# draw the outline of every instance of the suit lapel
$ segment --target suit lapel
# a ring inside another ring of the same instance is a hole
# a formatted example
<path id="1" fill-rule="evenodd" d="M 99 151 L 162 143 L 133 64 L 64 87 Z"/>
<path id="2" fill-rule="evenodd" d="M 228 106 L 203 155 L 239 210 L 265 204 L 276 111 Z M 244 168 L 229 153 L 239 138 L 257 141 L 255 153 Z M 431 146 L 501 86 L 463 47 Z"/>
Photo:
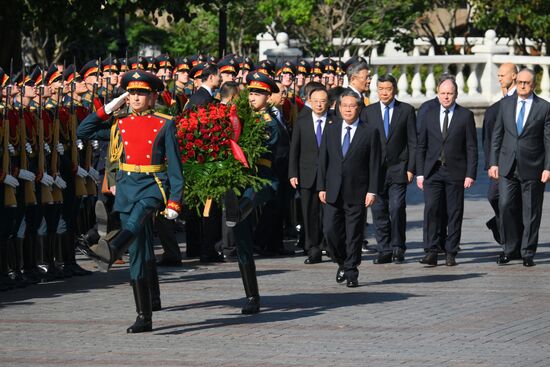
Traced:
<path id="1" fill-rule="evenodd" d="M 539 101 L 537 96 L 533 94 L 533 99 L 531 107 L 528 116 L 526 116 L 525 122 L 523 127 L 522 132 L 520 135 L 524 133 L 524 132 L 530 125 L 530 123 L 533 119 L 539 106 Z M 516 105 L 517 107 L 517 103 L 516 101 Z"/>
<path id="2" fill-rule="evenodd" d="M 312 144 L 317 147 L 317 141 L 315 131 L 316 126 L 316 122 L 314 120 L 313 122 L 313 117 L 310 113 L 308 117 L 308 118 L 304 120 L 305 126 L 303 127 L 305 130 L 306 137 L 308 142 L 308 144 Z M 326 129 L 326 124 L 325 127 Z"/>
<path id="3" fill-rule="evenodd" d="M 506 109 L 507 109 L 506 114 L 505 112 L 504 116 L 512 116 L 512 118 L 510 119 L 505 119 L 510 121 L 512 125 L 510 128 L 514 133 L 514 134 L 517 138 L 518 135 L 517 130 L 516 111 L 517 107 L 518 99 L 517 95 L 514 95 L 513 100 L 513 102 L 508 105 Z"/>
<path id="4" fill-rule="evenodd" d="M 438 104 L 437 108 L 433 108 L 432 113 L 432 118 L 427 118 L 426 121 L 434 121 L 433 128 L 436 132 L 436 136 L 440 138 L 442 142 L 444 140 L 443 137 L 441 129 L 440 120 L 440 107 Z M 425 127 L 428 128 L 428 127 L 429 126 Z"/>
<path id="5" fill-rule="evenodd" d="M 461 107 L 457 104 L 455 104 L 455 109 L 451 118 L 449 121 L 449 124 L 447 132 L 447 137 L 454 131 L 455 127 L 455 126 L 459 120 L 459 117 L 461 113 Z"/>
<path id="6" fill-rule="evenodd" d="M 357 127 L 352 140 L 351 141 L 350 146 L 346 155 L 346 157 L 344 157 L 344 159 L 349 156 L 352 153 L 356 146 L 358 146 L 360 143 L 357 141 L 360 140 L 362 135 L 362 132 L 365 127 L 364 125 L 365 123 L 360 120 Z"/>
<path id="7" fill-rule="evenodd" d="M 344 159 L 342 152 L 342 126 L 344 123 L 342 119 L 338 119 L 335 124 L 337 126 L 335 126 L 333 134 L 335 135 L 334 138 L 334 144 L 336 144 L 337 145 L 337 149 L 340 159 Z M 349 155 L 349 151 L 348 149 L 348 153 Z"/>

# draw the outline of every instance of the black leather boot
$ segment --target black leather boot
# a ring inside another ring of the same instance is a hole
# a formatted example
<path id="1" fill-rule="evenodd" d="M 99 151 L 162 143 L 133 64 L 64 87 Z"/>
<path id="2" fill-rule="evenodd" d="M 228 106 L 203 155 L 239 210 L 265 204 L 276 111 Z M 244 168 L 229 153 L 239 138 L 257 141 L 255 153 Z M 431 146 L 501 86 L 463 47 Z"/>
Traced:
<path id="1" fill-rule="evenodd" d="M 7 240 L 2 239 L 0 242 L 0 291 L 9 290 L 15 287 L 15 284 L 11 280 L 8 275 L 8 257 Z"/>
<path id="2" fill-rule="evenodd" d="M 135 238 L 135 235 L 130 230 L 122 229 L 115 236 L 111 238 L 107 236 L 100 239 L 97 245 L 90 246 L 90 251 L 84 254 L 95 261 L 100 271 L 107 272 L 116 260 L 122 257 L 129 247 Z"/>
<path id="3" fill-rule="evenodd" d="M 35 242 L 36 236 L 33 234 L 29 234 L 27 233 L 22 241 L 21 247 L 23 263 L 22 272 L 23 277 L 28 283 L 33 284 L 38 284 L 41 280 L 41 275 L 37 268 L 36 261 L 36 255 Z"/>
<path id="4" fill-rule="evenodd" d="M 146 262 L 146 269 L 147 279 L 149 282 L 149 286 L 151 294 L 152 311 L 158 311 L 162 309 L 160 293 L 160 289 L 157 268 L 155 259 L 150 261 Z"/>
<path id="5" fill-rule="evenodd" d="M 239 264 L 240 273 L 242 278 L 246 296 L 246 301 L 242 309 L 242 314 L 257 314 L 260 310 L 260 298 L 259 294 L 257 281 L 255 264 L 249 264 L 245 265 Z"/>
<path id="6" fill-rule="evenodd" d="M 46 236 L 36 235 L 36 261 L 37 267 L 40 273 L 40 278 L 41 282 L 49 282 L 55 280 L 55 278 L 50 270 L 50 258 L 49 249 Z"/>
<path id="7" fill-rule="evenodd" d="M 84 269 L 77 264 L 75 254 L 75 249 L 76 237 L 73 231 L 67 231 L 61 235 L 61 238 L 63 249 L 64 265 L 65 271 L 72 273 L 72 275 L 79 276 L 91 275 L 93 273 L 91 271 Z"/>
<path id="8" fill-rule="evenodd" d="M 58 267 L 56 262 L 57 256 L 57 244 L 60 240 L 58 234 L 54 233 L 51 233 L 46 236 L 46 245 L 48 249 L 48 257 L 47 261 L 48 271 L 55 279 L 60 279 L 64 278 L 64 274 L 62 272 Z"/>
<path id="9" fill-rule="evenodd" d="M 24 280 L 22 276 L 21 269 L 22 260 L 20 258 L 17 250 L 16 239 L 12 238 L 7 241 L 7 256 L 8 276 L 13 284 L 18 288 L 22 288 L 28 285 Z"/>
<path id="10" fill-rule="evenodd" d="M 139 333 L 152 331 L 152 313 L 151 296 L 148 279 L 139 279 L 135 280 L 131 280 L 131 284 L 133 289 L 135 302 L 136 302 L 136 308 L 138 315 L 134 324 L 127 329 L 127 333 Z"/>

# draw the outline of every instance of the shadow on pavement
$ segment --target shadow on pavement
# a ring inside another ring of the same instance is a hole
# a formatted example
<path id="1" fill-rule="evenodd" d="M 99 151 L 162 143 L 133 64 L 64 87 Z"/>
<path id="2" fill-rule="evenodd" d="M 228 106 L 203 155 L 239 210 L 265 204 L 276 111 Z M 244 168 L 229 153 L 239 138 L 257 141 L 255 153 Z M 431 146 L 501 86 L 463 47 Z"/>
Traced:
<path id="1" fill-rule="evenodd" d="M 152 331 L 157 335 L 175 335 L 232 325 L 251 324 L 261 324 L 274 322 L 294 320 L 316 316 L 334 309 L 345 307 L 366 305 L 371 304 L 401 301 L 418 296 L 410 293 L 388 292 L 348 292 L 330 293 L 301 293 L 284 295 L 262 296 L 262 312 L 256 315 L 249 316 L 239 315 L 235 317 L 230 316 L 210 319 L 199 322 L 165 326 L 156 328 Z M 170 308 L 166 311 L 180 311 L 197 308 L 211 308 L 230 307 L 241 308 L 243 299 L 236 299 L 202 302 Z"/>

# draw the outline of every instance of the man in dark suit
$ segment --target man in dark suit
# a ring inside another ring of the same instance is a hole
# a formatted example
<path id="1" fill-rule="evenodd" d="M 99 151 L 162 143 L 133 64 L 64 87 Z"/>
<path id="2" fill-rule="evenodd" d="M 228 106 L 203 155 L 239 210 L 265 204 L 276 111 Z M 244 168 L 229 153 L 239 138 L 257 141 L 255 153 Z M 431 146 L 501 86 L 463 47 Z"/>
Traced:
<path id="1" fill-rule="evenodd" d="M 199 76 L 195 74 L 195 78 L 200 78 L 201 82 L 201 85 L 191 97 L 184 108 L 186 110 L 190 109 L 196 106 L 205 106 L 214 101 L 213 95 L 213 91 L 217 89 L 220 85 L 221 81 L 221 77 L 218 68 L 215 64 L 207 64 L 202 70 Z"/>
<path id="2" fill-rule="evenodd" d="M 328 115 L 328 93 L 322 85 L 311 91 L 308 97 L 311 106 L 310 113 L 301 115 L 295 124 L 290 145 L 289 172 L 290 183 L 294 189 L 299 188 L 305 236 L 305 250 L 308 256 L 303 263 L 308 264 L 313 264 L 322 262 L 322 251 L 320 246 L 323 239 L 321 217 L 322 208 L 317 191 L 317 186 L 316 182 L 319 156 L 319 149 L 322 139 L 323 132 L 326 125 L 332 123 L 332 116 Z"/>
<path id="3" fill-rule="evenodd" d="M 372 208 L 373 220 L 376 231 L 376 237 L 378 245 L 378 257 L 374 260 L 374 264 L 382 264 L 394 262 L 399 263 L 404 262 L 406 219 L 406 193 L 407 185 L 413 180 L 415 169 L 417 137 L 415 113 L 414 108 L 410 105 L 396 100 L 395 96 L 397 92 L 397 80 L 391 75 L 383 75 L 378 79 L 377 86 L 380 101 L 365 108 L 363 114 L 368 124 L 376 129 L 381 137 L 382 159 L 381 177 L 384 183 Z"/>
<path id="4" fill-rule="evenodd" d="M 377 131 L 359 119 L 359 113 L 362 100 L 360 96 L 348 89 L 340 97 L 340 102 L 339 106 L 342 119 L 326 126 L 320 150 L 317 186 L 321 202 L 326 204 L 323 222 L 325 237 L 334 261 L 338 263 L 338 269 L 336 279 L 338 283 L 347 280 L 347 287 L 358 287 L 358 266 L 361 261 L 361 248 L 366 209 L 374 203 L 379 187 L 380 155 L 380 138 Z"/>
<path id="5" fill-rule="evenodd" d="M 445 199 L 448 219 L 446 225 L 448 234 L 445 244 L 447 266 L 453 266 L 457 264 L 455 259 L 460 241 L 464 202 L 464 190 L 472 186 L 476 177 L 477 163 L 478 158 L 476 129 L 473 112 L 455 103 L 457 96 L 457 85 L 453 79 L 447 79 L 440 83 L 438 91 L 439 106 L 432 107 L 426 113 L 426 117 L 420 127 L 417 152 L 417 186 L 424 191 L 425 203 L 424 218 L 426 234 L 424 248 L 427 255 L 419 262 L 431 266 L 437 266 L 437 250 L 440 243 L 439 234 L 441 211 L 441 201 Z"/>
<path id="6" fill-rule="evenodd" d="M 533 94 L 536 82 L 534 70 L 524 69 L 517 74 L 517 95 L 501 100 L 498 116 L 495 125 L 492 138 L 489 174 L 491 178 L 499 180 L 500 235 L 504 243 L 504 251 L 497 260 L 498 265 L 509 263 L 514 252 L 520 247 L 524 266 L 530 267 L 535 265 L 534 258 L 537 248 L 545 184 L 550 178 L 550 103 Z"/>
<path id="7" fill-rule="evenodd" d="M 491 147 L 491 140 L 494 127 L 498 114 L 500 104 L 500 100 L 488 108 L 484 115 L 482 133 L 482 142 L 485 158 L 485 170 L 489 170 L 489 163 Z M 492 231 L 494 238 L 497 243 L 501 243 L 498 224 L 499 218 L 498 199 L 499 201 L 498 181 L 491 178 L 487 194 L 487 198 L 495 214 L 486 224 L 487 228 Z M 516 79 L 518 71 L 516 65 L 507 63 L 500 66 L 498 72 L 498 77 L 502 92 L 504 98 L 516 94 Z"/>
<path id="8" fill-rule="evenodd" d="M 215 246 L 222 238 L 222 211 L 218 204 L 213 203 L 210 209 L 210 213 L 208 217 L 199 217 L 195 210 L 186 211 L 186 252 L 189 257 L 200 255 L 200 262 L 204 263 L 217 262 L 223 262 L 223 255 L 216 251 Z M 194 74 L 195 78 L 200 78 L 202 84 L 190 98 L 184 109 L 187 110 L 201 106 L 205 106 L 216 101 L 213 97 L 213 91 L 220 87 L 221 77 L 218 67 L 214 64 L 209 63 L 203 66 L 199 71 Z"/>

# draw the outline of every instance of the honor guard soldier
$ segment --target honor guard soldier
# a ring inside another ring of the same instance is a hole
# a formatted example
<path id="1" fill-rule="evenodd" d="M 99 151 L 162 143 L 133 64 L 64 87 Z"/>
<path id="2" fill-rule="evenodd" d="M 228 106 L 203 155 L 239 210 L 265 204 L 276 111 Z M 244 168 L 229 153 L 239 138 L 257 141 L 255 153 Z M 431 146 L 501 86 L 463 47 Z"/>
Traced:
<path id="1" fill-rule="evenodd" d="M 227 193 L 224 201 L 226 212 L 226 224 L 230 227 L 234 227 L 234 232 L 237 249 L 237 258 L 246 296 L 246 302 L 242 310 L 242 314 L 249 314 L 258 313 L 260 309 L 260 298 L 257 281 L 255 264 L 253 257 L 253 244 L 251 240 L 253 229 L 253 224 L 251 214 L 254 209 L 262 207 L 265 203 L 274 198 L 278 189 L 279 183 L 275 165 L 277 161 L 277 151 L 285 149 L 280 146 L 280 138 L 283 128 L 277 120 L 272 118 L 268 111 L 268 100 L 270 95 L 279 91 L 275 81 L 265 74 L 257 71 L 247 75 L 247 83 L 249 91 L 249 101 L 252 108 L 265 126 L 268 138 L 265 143 L 268 150 L 256 163 L 258 167 L 258 176 L 267 179 L 271 182 L 256 192 L 248 187 L 240 199 L 231 191 Z"/>
<path id="2" fill-rule="evenodd" d="M 87 254 L 97 262 L 101 269 L 106 270 L 128 249 L 130 254 L 130 274 L 138 315 L 135 324 L 128 328 L 127 333 L 152 331 L 152 294 L 155 290 L 151 289 L 147 272 L 153 270 L 148 266 L 154 259 L 152 239 L 152 219 L 156 211 L 164 209 L 164 215 L 171 220 L 176 219 L 181 209 L 184 182 L 179 149 L 176 139 L 176 129 L 174 121 L 168 116 L 151 112 L 150 107 L 163 89 L 162 80 L 150 73 L 137 70 L 125 73 L 122 78 L 121 87 L 128 91 L 88 117 L 79 127 L 77 133 L 80 138 L 108 138 L 112 135 L 116 144 L 111 144 L 111 157 L 116 157 L 120 160 L 114 209 L 120 213 L 122 229 L 113 236 L 102 237 L 98 244 L 92 246 Z M 116 121 L 111 127 L 105 123 L 113 112 L 119 109 L 127 101 L 130 106 L 131 114 Z"/>
<path id="3" fill-rule="evenodd" d="M 189 75 L 190 69 L 190 60 L 186 57 L 176 59 L 176 64 L 174 70 L 175 92 L 175 97 L 180 105 L 180 106 L 184 106 L 193 91 L 192 82 Z"/>

